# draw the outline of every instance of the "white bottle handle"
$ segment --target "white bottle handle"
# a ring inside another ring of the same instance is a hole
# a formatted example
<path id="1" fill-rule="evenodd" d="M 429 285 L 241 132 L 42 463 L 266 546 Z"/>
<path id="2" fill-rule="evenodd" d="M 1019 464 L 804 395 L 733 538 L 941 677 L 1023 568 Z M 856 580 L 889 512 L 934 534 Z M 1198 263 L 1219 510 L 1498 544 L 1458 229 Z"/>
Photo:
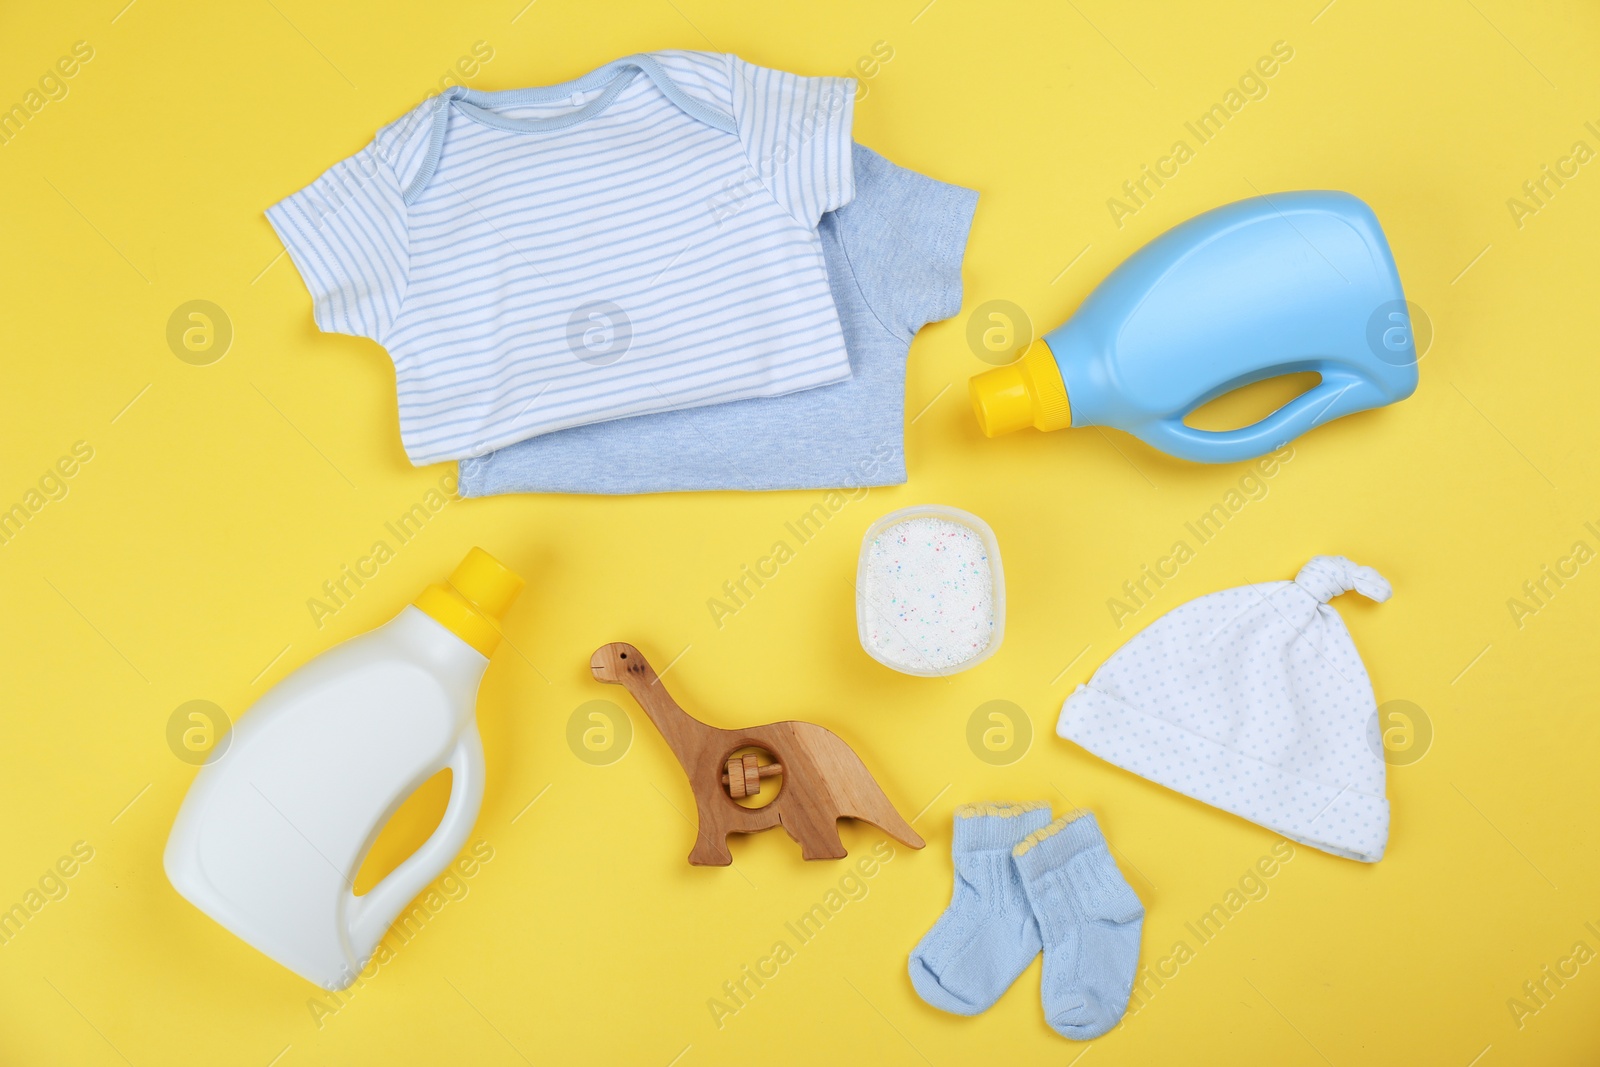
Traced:
<path id="1" fill-rule="evenodd" d="M 465 847 L 480 808 L 484 790 L 484 754 L 475 721 L 465 727 L 451 756 L 452 788 L 447 807 L 435 832 L 410 856 L 362 897 L 352 894 L 346 904 L 350 947 L 363 966 L 397 916 L 445 867 Z"/>

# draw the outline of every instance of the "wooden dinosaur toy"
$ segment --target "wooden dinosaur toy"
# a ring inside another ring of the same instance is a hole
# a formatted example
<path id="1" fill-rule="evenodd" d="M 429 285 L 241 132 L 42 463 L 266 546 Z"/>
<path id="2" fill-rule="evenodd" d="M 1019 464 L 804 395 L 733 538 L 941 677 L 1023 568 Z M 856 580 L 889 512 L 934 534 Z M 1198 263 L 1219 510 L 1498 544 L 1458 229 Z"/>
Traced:
<path id="1" fill-rule="evenodd" d="M 617 642 L 602 646 L 591 658 L 590 670 L 599 681 L 624 686 L 650 717 L 684 768 L 696 801 L 699 834 L 688 861 L 693 865 L 728 866 L 732 861 L 726 839 L 729 833 L 754 833 L 780 825 L 800 845 L 804 860 L 843 858 L 847 853 L 838 835 L 837 820 L 846 816 L 871 823 L 910 848 L 921 849 L 925 842 L 896 811 L 852 748 L 829 730 L 805 721 L 787 721 L 735 730 L 718 729 L 693 718 L 676 703 L 644 656 L 633 645 Z M 783 776 L 777 796 L 765 806 L 747 809 L 733 798 L 759 794 L 764 778 Z M 744 748 L 756 748 L 770 754 L 775 762 L 763 764 L 756 755 L 735 755 Z"/>

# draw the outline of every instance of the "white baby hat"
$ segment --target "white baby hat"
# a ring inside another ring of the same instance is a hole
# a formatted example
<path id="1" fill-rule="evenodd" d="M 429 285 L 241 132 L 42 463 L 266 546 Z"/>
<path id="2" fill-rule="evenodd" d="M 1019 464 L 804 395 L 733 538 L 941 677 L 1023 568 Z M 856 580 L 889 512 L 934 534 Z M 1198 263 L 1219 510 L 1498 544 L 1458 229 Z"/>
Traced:
<path id="1" fill-rule="evenodd" d="M 1206 595 L 1172 610 L 1120 649 L 1065 701 L 1056 732 L 1094 754 L 1157 783 L 1260 824 L 1298 842 L 1347 858 L 1376 863 L 1385 850 L 1389 821 L 1384 760 L 1370 739 L 1377 708 L 1369 678 L 1341 617 L 1326 601 L 1352 589 L 1379 603 L 1391 597 L 1391 585 L 1374 570 L 1341 557 L 1316 556 L 1293 579 L 1240 587 Z"/>

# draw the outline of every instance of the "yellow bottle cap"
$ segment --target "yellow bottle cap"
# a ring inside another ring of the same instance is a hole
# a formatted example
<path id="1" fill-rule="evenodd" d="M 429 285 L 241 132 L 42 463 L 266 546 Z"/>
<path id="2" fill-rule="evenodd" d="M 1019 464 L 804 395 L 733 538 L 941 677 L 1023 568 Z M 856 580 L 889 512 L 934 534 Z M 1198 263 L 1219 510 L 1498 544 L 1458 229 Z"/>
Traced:
<path id="1" fill-rule="evenodd" d="M 993 437 L 1029 426 L 1042 430 L 1052 430 L 1071 426 L 1071 411 L 1062 377 L 1048 345 L 1042 339 L 1034 341 L 1020 359 L 1008 365 L 974 376 L 969 383 L 969 393 L 979 425 L 986 436 Z"/>
<path id="2" fill-rule="evenodd" d="M 524 581 L 484 550 L 474 547 L 451 574 L 446 584 L 431 585 L 414 601 L 416 606 L 486 657 L 491 655 L 500 641 L 499 622 L 524 587 Z"/>

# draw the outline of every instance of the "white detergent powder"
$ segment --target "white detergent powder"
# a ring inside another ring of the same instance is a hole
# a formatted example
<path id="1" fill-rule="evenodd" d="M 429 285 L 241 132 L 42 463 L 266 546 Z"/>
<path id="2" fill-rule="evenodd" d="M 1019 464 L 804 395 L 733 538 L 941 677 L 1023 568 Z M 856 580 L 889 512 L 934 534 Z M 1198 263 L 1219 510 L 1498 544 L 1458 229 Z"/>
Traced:
<path id="1" fill-rule="evenodd" d="M 994 584 L 988 548 L 978 533 L 964 525 L 938 518 L 920 516 L 897 523 L 878 534 L 866 548 L 865 583 L 867 637 L 872 649 L 886 661 L 915 670 L 944 670 L 973 658 L 988 646 L 994 630 Z"/>

